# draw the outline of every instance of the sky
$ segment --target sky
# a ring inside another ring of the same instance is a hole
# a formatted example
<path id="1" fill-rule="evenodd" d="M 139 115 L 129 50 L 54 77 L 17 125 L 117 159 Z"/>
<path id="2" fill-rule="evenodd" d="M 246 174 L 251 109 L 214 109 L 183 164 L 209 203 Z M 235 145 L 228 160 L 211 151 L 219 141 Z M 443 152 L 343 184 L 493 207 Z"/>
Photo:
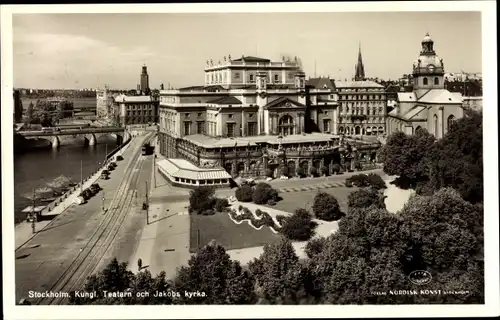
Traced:
<path id="1" fill-rule="evenodd" d="M 446 72 L 481 72 L 481 14 L 477 12 L 327 12 L 323 13 L 157 13 L 17 14 L 13 15 L 13 60 L 14 86 L 20 88 L 72 89 L 105 87 L 120 89 L 135 88 L 139 82 L 142 64 L 147 64 L 151 88 L 159 88 L 160 83 L 177 87 L 203 84 L 206 61 L 210 59 L 217 61 L 230 54 L 233 59 L 246 55 L 258 56 L 281 62 L 281 55 L 300 56 L 307 77 L 329 76 L 335 79 L 352 79 L 360 45 L 362 52 L 366 76 L 387 79 L 396 79 L 412 71 L 412 64 L 419 54 L 423 37 L 428 31 L 434 42 L 434 49 L 443 61 Z"/>

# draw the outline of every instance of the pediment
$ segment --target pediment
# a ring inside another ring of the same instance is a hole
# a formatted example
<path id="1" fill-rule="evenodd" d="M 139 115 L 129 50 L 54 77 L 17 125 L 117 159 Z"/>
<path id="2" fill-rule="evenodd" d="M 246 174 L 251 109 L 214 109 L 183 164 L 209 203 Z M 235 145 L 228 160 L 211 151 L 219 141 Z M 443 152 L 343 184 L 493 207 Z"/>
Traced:
<path id="1" fill-rule="evenodd" d="M 273 101 L 269 103 L 265 106 L 265 109 L 271 110 L 282 109 L 304 109 L 305 105 L 287 98 L 277 98 L 279 99 Z"/>

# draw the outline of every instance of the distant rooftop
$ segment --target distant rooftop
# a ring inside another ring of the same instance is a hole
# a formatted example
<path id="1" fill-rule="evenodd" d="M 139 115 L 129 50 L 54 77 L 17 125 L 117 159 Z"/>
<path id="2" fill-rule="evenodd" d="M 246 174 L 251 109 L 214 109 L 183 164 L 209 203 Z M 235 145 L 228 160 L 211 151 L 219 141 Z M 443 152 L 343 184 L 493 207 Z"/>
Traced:
<path id="1" fill-rule="evenodd" d="M 123 103 L 129 102 L 133 103 L 134 102 L 151 102 L 152 100 L 151 96 L 129 96 L 122 94 L 115 97 L 115 102 L 125 102 Z"/>
<path id="2" fill-rule="evenodd" d="M 373 81 L 366 80 L 364 81 L 341 81 L 335 82 L 336 87 L 339 88 L 383 88 L 385 87 Z"/>
<path id="3" fill-rule="evenodd" d="M 271 62 L 271 60 L 270 59 L 262 58 L 251 56 L 243 56 L 243 57 L 236 59 L 231 60 L 233 61 L 237 61 L 254 62 Z"/>

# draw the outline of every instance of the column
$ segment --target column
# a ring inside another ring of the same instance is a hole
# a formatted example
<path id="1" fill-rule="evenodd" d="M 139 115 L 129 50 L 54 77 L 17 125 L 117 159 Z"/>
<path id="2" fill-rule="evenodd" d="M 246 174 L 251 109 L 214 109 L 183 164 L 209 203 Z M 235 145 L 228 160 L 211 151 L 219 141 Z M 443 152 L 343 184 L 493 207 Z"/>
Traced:
<path id="1" fill-rule="evenodd" d="M 279 134 L 278 125 L 278 114 L 274 114 L 273 117 L 273 134 Z"/>
<path id="2" fill-rule="evenodd" d="M 445 107 L 441 106 L 439 108 L 439 123 L 440 127 L 439 130 L 439 134 L 440 136 L 436 138 L 440 138 L 444 137 L 444 108 Z"/>
<path id="3" fill-rule="evenodd" d="M 335 107 L 333 111 L 332 128 L 332 133 L 334 134 L 338 134 L 337 127 L 338 115 L 339 109 L 338 111 L 338 107 L 339 106 Z"/>
<path id="4" fill-rule="evenodd" d="M 245 117 L 245 113 L 243 109 L 241 112 L 242 113 L 241 118 L 241 136 L 244 137 L 246 136 L 246 131 L 245 126 L 246 122 Z"/>

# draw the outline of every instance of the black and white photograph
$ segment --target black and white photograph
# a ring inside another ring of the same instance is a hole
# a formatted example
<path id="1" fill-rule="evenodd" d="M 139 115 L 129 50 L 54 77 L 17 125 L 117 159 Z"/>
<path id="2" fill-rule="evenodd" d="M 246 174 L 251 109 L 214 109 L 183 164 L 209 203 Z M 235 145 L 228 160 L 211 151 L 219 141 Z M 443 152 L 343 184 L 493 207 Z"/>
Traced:
<path id="1" fill-rule="evenodd" d="M 149 4 L 2 6 L 2 215 L 4 307 L 8 319 L 179 318 L 309 317 L 499 315 L 497 94 L 496 71 L 496 3 L 491 1 L 435 2 L 314 3 Z M 224 309 L 233 304 L 242 309 Z"/>

